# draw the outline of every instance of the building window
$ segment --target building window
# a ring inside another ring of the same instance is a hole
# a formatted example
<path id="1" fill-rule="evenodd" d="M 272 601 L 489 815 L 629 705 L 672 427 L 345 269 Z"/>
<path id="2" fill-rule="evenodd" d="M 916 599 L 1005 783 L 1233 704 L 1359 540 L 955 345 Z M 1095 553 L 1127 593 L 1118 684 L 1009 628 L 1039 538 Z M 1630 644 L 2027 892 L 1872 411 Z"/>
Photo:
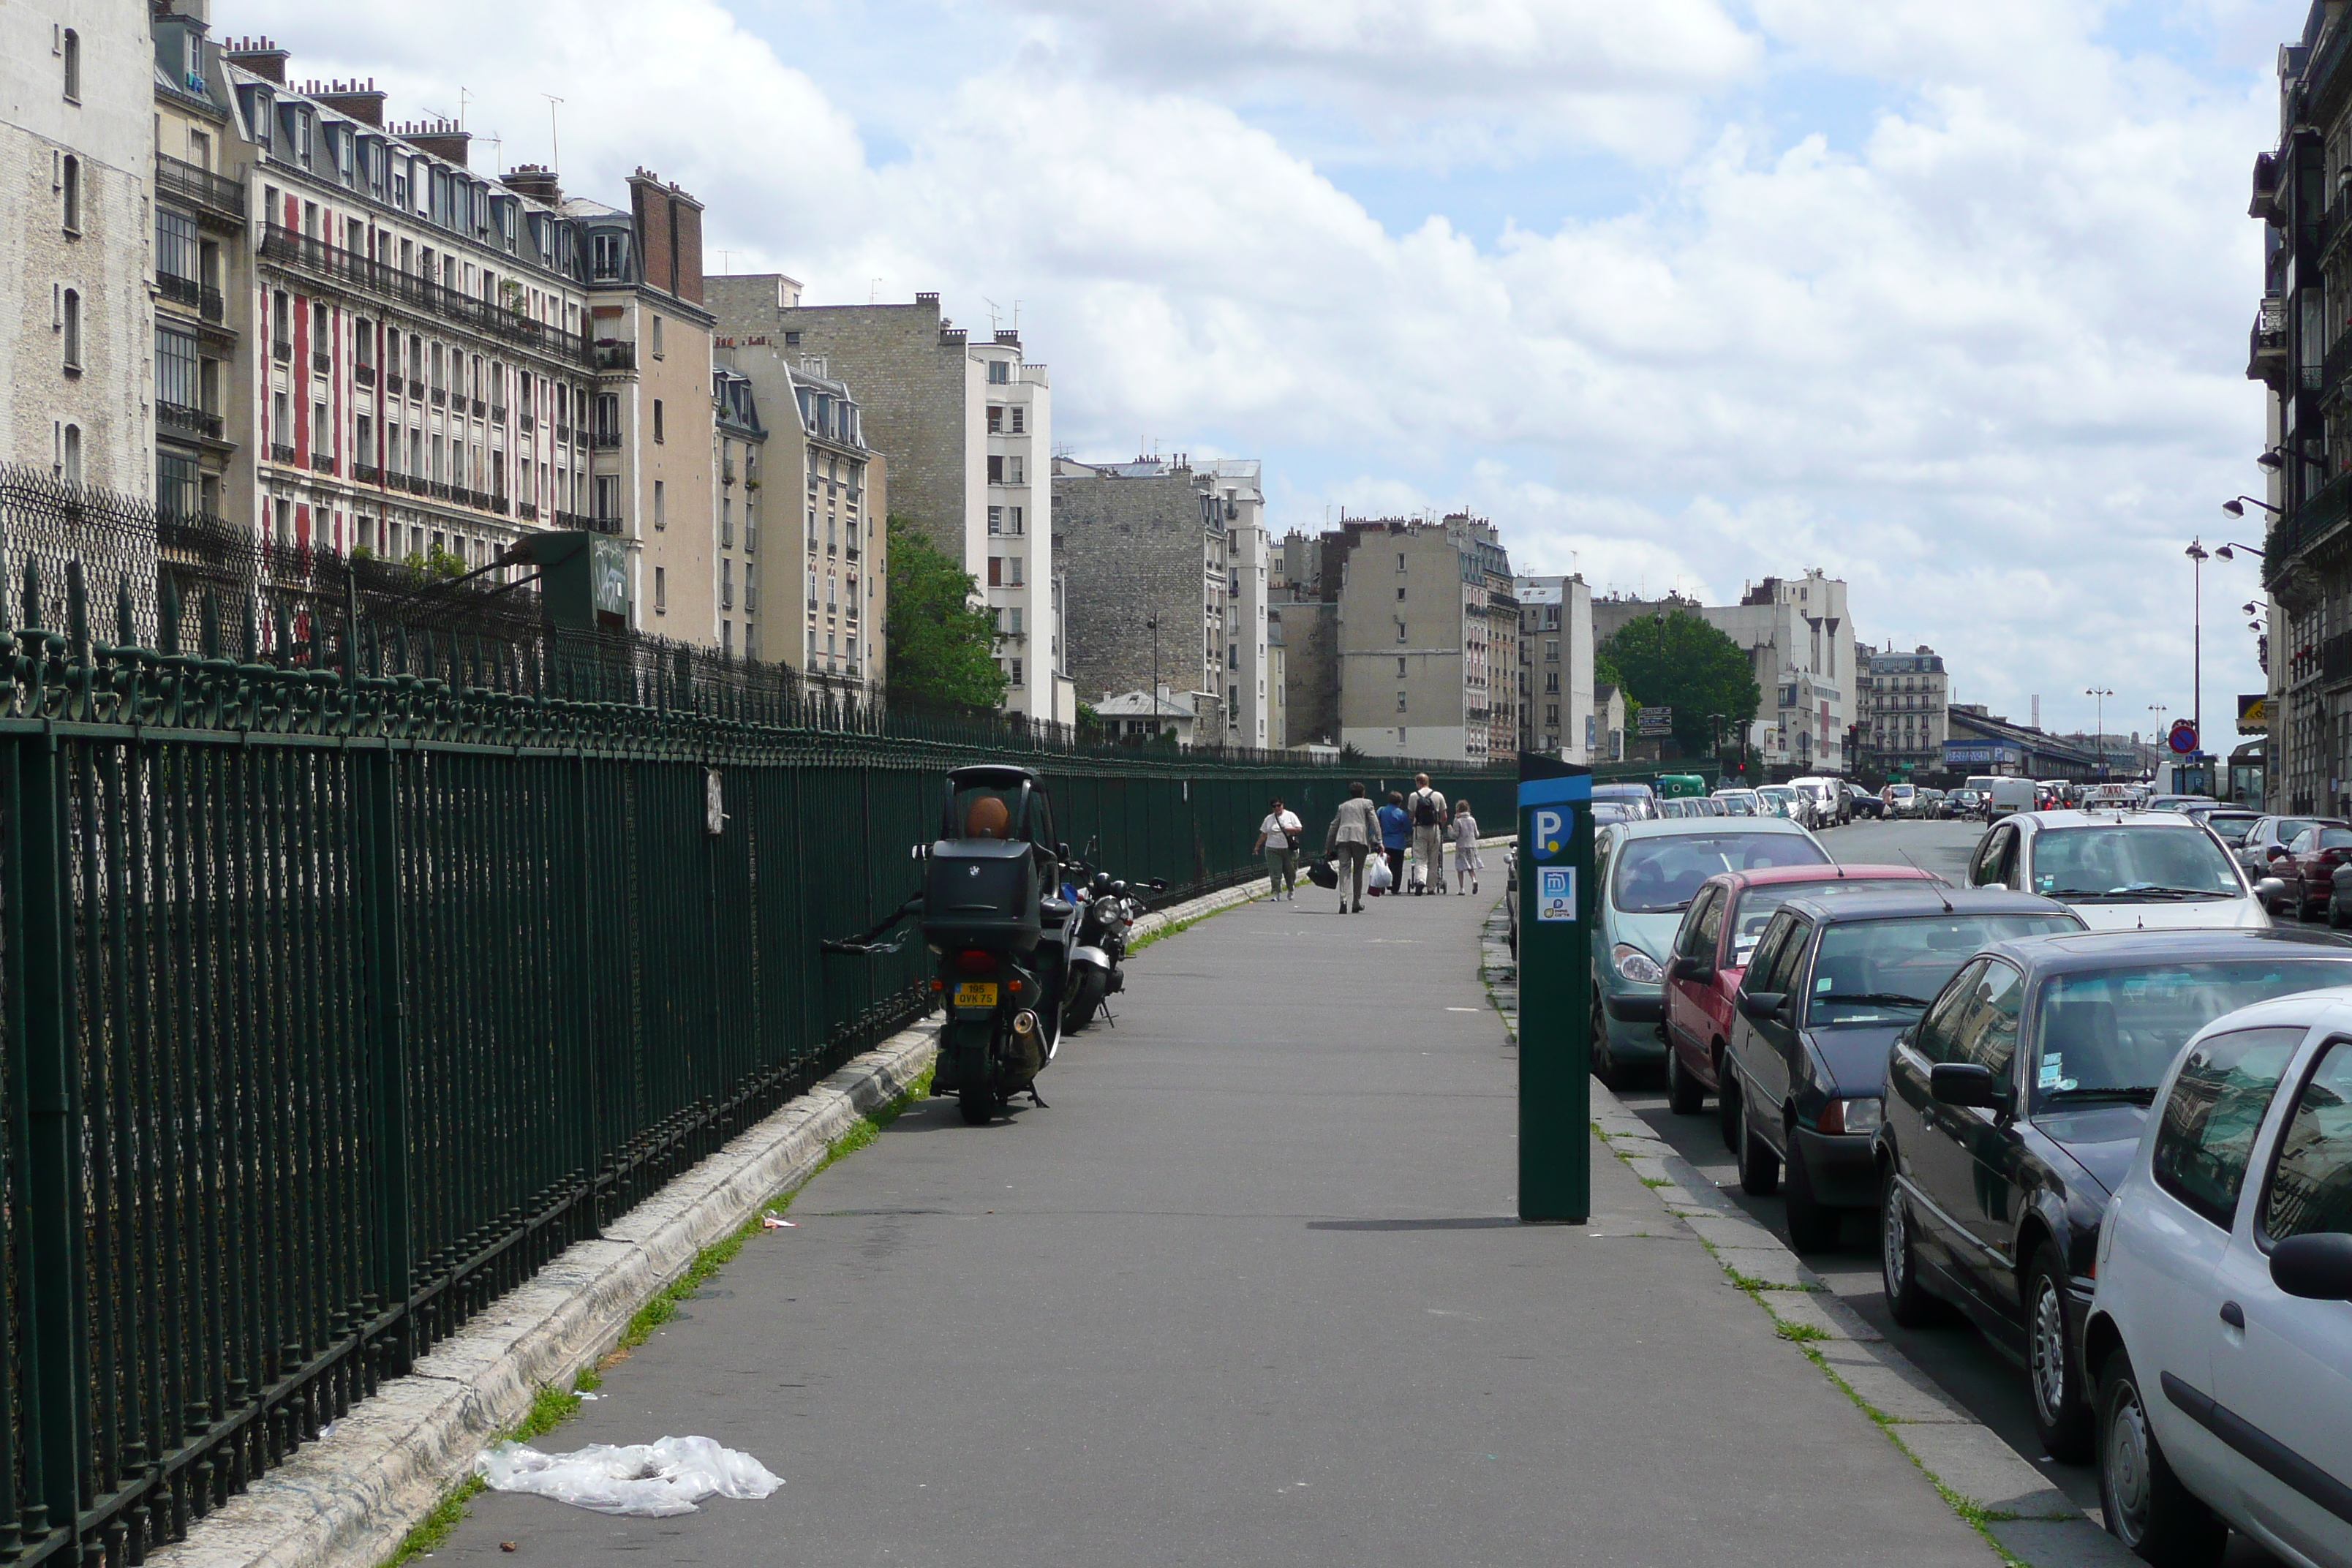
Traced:
<path id="1" fill-rule="evenodd" d="M 987 558 L 987 586 L 1003 586 L 1004 583 L 1003 570 L 1003 561 L 1002 557 L 992 556 Z"/>
<path id="2" fill-rule="evenodd" d="M 1407 570 L 1405 552 L 1398 552 L 1396 571 L 1402 572 Z"/>
<path id="3" fill-rule="evenodd" d="M 58 184 L 61 205 L 61 222 L 64 231 L 70 236 L 79 236 L 81 226 L 80 160 L 69 153 L 61 159 Z"/>
<path id="4" fill-rule="evenodd" d="M 733 563 L 728 559 L 721 560 L 720 607 L 728 609 L 733 608 Z"/>
<path id="5" fill-rule="evenodd" d="M 1397 624 L 1397 642 L 1402 643 L 1408 641 L 1406 623 L 1400 620 Z"/>
<path id="6" fill-rule="evenodd" d="M 1006 482 L 1013 485 L 1025 484 L 1024 458 L 1015 454 L 1006 458 Z"/>
<path id="7" fill-rule="evenodd" d="M 1024 660 L 1018 657 L 1010 660 L 1010 685 L 1017 689 L 1024 686 Z"/>
<path id="8" fill-rule="evenodd" d="M 666 489 L 665 481 L 657 479 L 653 482 L 654 524 L 656 530 L 666 530 Z"/>
<path id="9" fill-rule="evenodd" d="M 665 354 L 665 320 L 656 314 L 651 318 L 651 353 L 654 358 L 662 358 Z"/>
<path id="10" fill-rule="evenodd" d="M 1400 655 L 1397 661 L 1397 674 L 1400 679 L 1407 675 L 1407 659 Z"/>
<path id="11" fill-rule="evenodd" d="M 1003 428 L 1005 407 L 1000 405 L 988 405 L 986 411 L 986 426 L 988 433 L 994 434 L 1002 433 Z"/>
<path id="12" fill-rule="evenodd" d="M 1408 710 L 1406 691 L 1400 690 L 1397 695 L 1397 711 L 1403 712 Z"/>
<path id="13" fill-rule="evenodd" d="M 1021 535 L 1024 532 L 1024 508 L 1020 506 L 1013 506 L 1008 509 L 1008 523 L 1007 531 L 1013 535 Z"/>
<path id="14" fill-rule="evenodd" d="M 1020 586 L 1024 584 L 1023 568 L 1023 557 L 1006 557 L 1006 586 Z"/>
<path id="15" fill-rule="evenodd" d="M 78 31 L 72 28 L 65 28 L 60 35 L 58 50 L 62 63 L 62 81 L 64 97 L 69 101 L 79 103 L 81 93 L 80 44 Z"/>
<path id="16" fill-rule="evenodd" d="M 62 290 L 59 321 L 62 338 L 63 366 L 68 373 L 79 374 L 81 369 L 81 298 L 78 290 L 68 288 Z"/>
<path id="17" fill-rule="evenodd" d="M 987 473 L 987 482 L 991 484 L 1002 484 L 1005 482 L 1005 458 L 998 455 L 991 455 L 986 458 Z"/>
<path id="18" fill-rule="evenodd" d="M 666 568 L 656 565 L 654 572 L 654 591 L 655 609 L 656 614 L 666 614 Z"/>
<path id="19" fill-rule="evenodd" d="M 665 406 L 662 399 L 654 399 L 652 405 L 653 438 L 657 445 L 666 441 Z"/>
<path id="20" fill-rule="evenodd" d="M 59 474 L 64 483 L 69 487 L 79 487 L 83 482 L 83 439 L 81 428 L 76 424 L 65 424 L 60 434 Z"/>
<path id="21" fill-rule="evenodd" d="M 987 532 L 992 535 L 997 535 L 1003 533 L 1003 508 L 1000 506 L 990 506 L 986 509 L 987 514 Z"/>
<path id="22" fill-rule="evenodd" d="M 992 384 L 1009 384 L 1009 363 L 1002 361 L 991 361 L 988 365 L 987 381 Z"/>
<path id="23" fill-rule="evenodd" d="M 1407 591 L 1405 585 L 1399 585 L 1396 591 L 1396 597 L 1399 602 L 1404 602 Z"/>
<path id="24" fill-rule="evenodd" d="M 1019 406 L 1013 406 L 1010 410 L 1010 431 L 1013 434 L 1023 434 L 1024 430 L 1024 409 Z"/>
<path id="25" fill-rule="evenodd" d="M 592 277 L 598 279 L 612 279 L 621 277 L 623 247 L 622 237 L 616 233 L 604 232 L 593 235 L 591 245 L 591 260 Z"/>

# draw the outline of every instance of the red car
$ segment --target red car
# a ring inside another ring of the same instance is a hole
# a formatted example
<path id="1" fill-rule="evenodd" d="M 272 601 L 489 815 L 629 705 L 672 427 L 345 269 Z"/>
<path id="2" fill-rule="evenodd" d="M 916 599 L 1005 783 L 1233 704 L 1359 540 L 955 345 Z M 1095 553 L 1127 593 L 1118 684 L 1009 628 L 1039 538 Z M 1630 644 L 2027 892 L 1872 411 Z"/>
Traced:
<path id="1" fill-rule="evenodd" d="M 1731 1032 L 1734 1000 L 1747 960 L 1775 910 L 1799 892 L 1815 894 L 1843 887 L 1884 888 L 1886 883 L 1945 879 L 1912 866 L 1813 864 L 1721 872 L 1703 882 L 1694 896 L 1676 935 L 1664 982 L 1667 1083 L 1671 1108 L 1680 1114 L 1699 1114 L 1706 1095 L 1718 1089 L 1718 1062 Z"/>
<path id="2" fill-rule="evenodd" d="M 2287 855 L 2271 859 L 2268 874 L 2284 883 L 2289 908 L 2306 920 L 2327 910 L 2336 868 L 2352 858 L 2352 828 L 2323 825 L 2307 827 L 2287 845 Z"/>

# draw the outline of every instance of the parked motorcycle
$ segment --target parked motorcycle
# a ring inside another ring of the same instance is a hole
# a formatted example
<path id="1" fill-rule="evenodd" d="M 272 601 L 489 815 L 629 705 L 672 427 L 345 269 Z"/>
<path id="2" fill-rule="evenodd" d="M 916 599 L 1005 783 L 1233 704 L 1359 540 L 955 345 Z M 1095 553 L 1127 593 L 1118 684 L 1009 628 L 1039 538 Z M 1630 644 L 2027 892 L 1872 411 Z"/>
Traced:
<path id="1" fill-rule="evenodd" d="M 1065 1006 L 1072 903 L 1058 896 L 1060 865 L 1069 851 L 1054 837 L 1049 796 L 1036 773 L 1026 768 L 984 763 L 950 773 L 939 839 L 912 852 L 924 865 L 924 890 L 861 938 L 821 943 L 826 952 L 855 953 L 894 950 L 875 945 L 876 939 L 902 919 L 917 915 L 925 942 L 939 962 L 929 988 L 947 1012 L 932 1087 L 934 1096 L 954 1095 L 965 1122 L 982 1125 L 1015 1094 L 1026 1092 L 1042 1106 L 1034 1080 L 1055 1054 Z"/>
<path id="2" fill-rule="evenodd" d="M 1097 871 L 1085 889 L 1072 921 L 1073 937 L 1068 951 L 1069 973 L 1068 996 L 1063 1013 L 1063 1028 L 1073 1033 L 1087 1027 L 1097 1013 L 1116 1025 L 1108 1006 L 1108 997 L 1124 989 L 1123 963 L 1132 925 L 1145 911 L 1145 905 L 1126 881 L 1113 879 L 1108 872 Z M 1142 886 L 1151 891 L 1165 891 L 1166 882 L 1156 879 Z"/>

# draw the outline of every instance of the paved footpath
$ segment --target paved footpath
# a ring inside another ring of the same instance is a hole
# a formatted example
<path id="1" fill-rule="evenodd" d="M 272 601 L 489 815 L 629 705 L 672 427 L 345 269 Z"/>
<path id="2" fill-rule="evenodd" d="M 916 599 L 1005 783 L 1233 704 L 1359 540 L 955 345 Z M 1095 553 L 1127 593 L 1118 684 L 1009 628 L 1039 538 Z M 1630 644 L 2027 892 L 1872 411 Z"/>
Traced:
<path id="1" fill-rule="evenodd" d="M 1133 961 L 1118 1026 L 1074 1037 L 1040 1084 L 1052 1107 L 968 1130 L 946 1100 L 914 1107 L 876 1143 L 817 1177 L 793 1205 L 798 1228 L 763 1233 L 665 1331 L 607 1374 L 603 1397 L 541 1444 L 550 1449 L 695 1433 L 752 1452 L 789 1483 L 765 1502 L 713 1501 L 677 1520 L 618 1521 L 533 1498 L 485 1494 L 436 1562 L 584 1563 L 1376 1565 L 1995 1564 L 1994 1554 L 1855 1407 L 1799 1354 L 1622 1163 L 1596 1152 L 1591 1226 L 1520 1227 L 1513 1214 L 1516 1056 L 1478 982 L 1478 932 L 1493 899 L 1382 900 L 1342 920 L 1315 900 L 1242 907 L 1155 945 Z"/>

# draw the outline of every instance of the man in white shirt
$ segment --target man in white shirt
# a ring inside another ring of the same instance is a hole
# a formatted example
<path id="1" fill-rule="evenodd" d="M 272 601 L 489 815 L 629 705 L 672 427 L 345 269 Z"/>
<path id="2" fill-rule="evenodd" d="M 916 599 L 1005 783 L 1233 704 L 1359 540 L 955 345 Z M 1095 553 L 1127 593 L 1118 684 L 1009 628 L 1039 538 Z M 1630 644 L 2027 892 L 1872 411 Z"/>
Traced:
<path id="1" fill-rule="evenodd" d="M 1412 828 L 1414 857 L 1423 879 L 1414 892 L 1444 895 L 1446 891 L 1443 878 L 1442 847 L 1450 816 L 1446 798 L 1432 787 L 1429 774 L 1416 774 L 1416 789 L 1405 801 L 1405 810 Z"/>
<path id="2" fill-rule="evenodd" d="M 1270 810 L 1258 830 L 1256 849 L 1264 854 L 1270 881 L 1270 897 L 1295 901 L 1297 847 L 1304 824 L 1278 797 L 1270 802 Z"/>

